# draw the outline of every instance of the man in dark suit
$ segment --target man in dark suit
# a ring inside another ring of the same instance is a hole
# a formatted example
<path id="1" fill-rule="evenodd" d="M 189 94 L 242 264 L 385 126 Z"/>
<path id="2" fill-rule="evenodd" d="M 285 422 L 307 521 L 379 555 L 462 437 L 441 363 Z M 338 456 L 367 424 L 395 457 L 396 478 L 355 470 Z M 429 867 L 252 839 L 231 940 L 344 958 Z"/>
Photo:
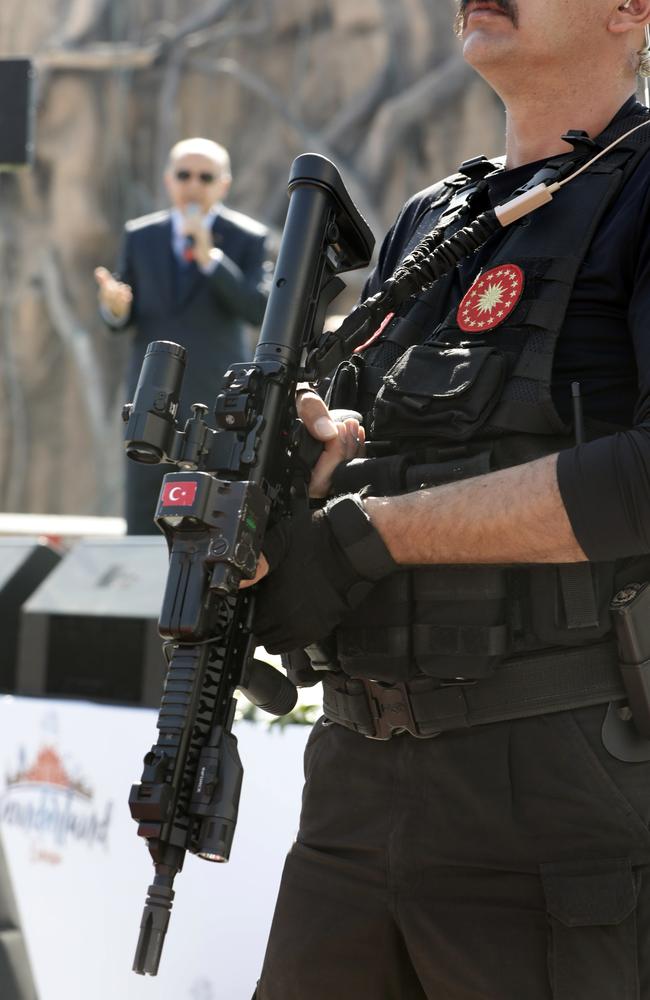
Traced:
<path id="1" fill-rule="evenodd" d="M 115 333 L 134 327 L 132 348 L 127 369 L 127 399 L 132 400 L 148 342 L 167 339 L 183 345 L 189 351 L 179 416 L 184 421 L 193 402 L 204 402 L 211 408 L 225 371 L 231 364 L 251 358 L 245 324 L 260 325 L 267 300 L 270 269 L 266 252 L 266 230 L 259 223 L 221 204 L 231 184 L 229 153 L 217 143 L 200 137 L 181 141 L 172 148 L 164 178 L 172 209 L 135 219 L 126 223 L 116 276 L 101 266 L 94 271 L 99 288 L 100 312 Z M 161 481 L 169 466 L 147 467 L 128 461 L 126 477 L 126 513 L 128 534 L 147 534 L 157 532 L 152 520 Z"/>

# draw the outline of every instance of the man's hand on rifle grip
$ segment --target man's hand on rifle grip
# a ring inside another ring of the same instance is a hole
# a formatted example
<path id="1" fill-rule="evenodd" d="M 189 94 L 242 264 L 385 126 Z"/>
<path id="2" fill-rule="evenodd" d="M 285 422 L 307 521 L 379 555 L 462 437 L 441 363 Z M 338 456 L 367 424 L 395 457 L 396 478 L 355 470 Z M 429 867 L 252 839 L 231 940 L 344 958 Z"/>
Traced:
<path id="1" fill-rule="evenodd" d="M 298 390 L 296 400 L 297 414 L 312 437 L 323 443 L 323 452 L 313 468 L 310 481 L 309 494 L 311 498 L 323 498 L 328 496 L 334 470 L 342 462 L 349 461 L 364 454 L 365 432 L 363 426 L 355 418 L 337 419 L 337 414 L 342 414 L 347 411 L 329 411 L 321 397 L 312 389 L 306 387 Z M 270 570 L 266 557 L 262 554 L 259 560 L 256 574 L 252 580 L 242 580 L 240 586 L 244 588 L 251 586 L 264 578 Z"/>
<path id="2" fill-rule="evenodd" d="M 325 498 L 330 495 L 331 480 L 335 469 L 342 462 L 349 461 L 362 455 L 365 441 L 365 432 L 359 421 L 353 418 L 341 419 L 346 411 L 328 410 L 324 401 L 316 392 L 308 388 L 300 388 L 297 393 L 296 403 L 298 416 L 303 422 L 310 435 L 323 443 L 323 451 L 312 471 L 309 488 L 309 494 L 312 499 Z"/>

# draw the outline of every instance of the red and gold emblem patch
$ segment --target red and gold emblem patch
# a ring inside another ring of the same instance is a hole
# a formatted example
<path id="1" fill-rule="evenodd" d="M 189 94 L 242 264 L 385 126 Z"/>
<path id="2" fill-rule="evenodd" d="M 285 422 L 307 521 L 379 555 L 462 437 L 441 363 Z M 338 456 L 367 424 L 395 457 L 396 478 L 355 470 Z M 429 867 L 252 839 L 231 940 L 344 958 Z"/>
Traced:
<path id="1" fill-rule="evenodd" d="M 481 333 L 492 330 L 504 322 L 515 308 L 524 290 L 525 279 L 523 271 L 516 264 L 503 264 L 484 273 L 478 277 L 462 300 L 457 313 L 457 323 L 463 331 L 471 333 Z"/>

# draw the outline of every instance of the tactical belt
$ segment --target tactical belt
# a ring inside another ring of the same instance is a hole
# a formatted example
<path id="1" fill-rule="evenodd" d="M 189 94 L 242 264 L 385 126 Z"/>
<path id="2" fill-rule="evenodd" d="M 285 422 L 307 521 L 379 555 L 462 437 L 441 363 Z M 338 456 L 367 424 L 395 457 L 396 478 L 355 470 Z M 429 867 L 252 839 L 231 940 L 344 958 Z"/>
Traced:
<path id="1" fill-rule="evenodd" d="M 615 643 L 609 643 L 530 655 L 523 658 L 514 658 L 501 665 L 492 676 L 473 682 L 460 680 L 444 682 L 424 676 L 394 684 L 351 678 L 339 673 L 324 675 L 324 713 L 327 718 L 369 738 L 386 740 L 403 731 L 420 738 L 430 738 L 451 730 L 595 705 L 625 698 Z"/>

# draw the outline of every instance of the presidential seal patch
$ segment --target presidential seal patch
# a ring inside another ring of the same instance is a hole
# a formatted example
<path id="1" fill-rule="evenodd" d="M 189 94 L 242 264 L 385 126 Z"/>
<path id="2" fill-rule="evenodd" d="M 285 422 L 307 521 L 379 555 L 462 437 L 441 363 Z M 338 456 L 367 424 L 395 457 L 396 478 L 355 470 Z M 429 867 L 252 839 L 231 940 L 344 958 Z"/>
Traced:
<path id="1" fill-rule="evenodd" d="M 514 310 L 524 290 L 525 279 L 523 271 L 516 264 L 503 264 L 479 275 L 460 303 L 457 315 L 458 326 L 464 331 L 471 333 L 482 333 L 492 330 L 504 322 Z"/>

